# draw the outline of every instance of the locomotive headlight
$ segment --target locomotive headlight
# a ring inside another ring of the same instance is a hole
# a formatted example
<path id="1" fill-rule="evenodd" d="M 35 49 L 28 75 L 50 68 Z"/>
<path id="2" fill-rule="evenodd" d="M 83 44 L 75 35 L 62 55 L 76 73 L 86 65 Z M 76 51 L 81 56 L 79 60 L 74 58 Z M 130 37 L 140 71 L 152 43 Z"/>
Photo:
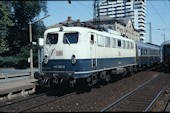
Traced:
<path id="1" fill-rule="evenodd" d="M 71 62 L 73 65 L 76 64 L 76 56 L 73 54 L 71 58 Z"/>
<path id="2" fill-rule="evenodd" d="M 44 63 L 47 64 L 48 62 L 48 55 L 45 55 L 44 58 Z"/>

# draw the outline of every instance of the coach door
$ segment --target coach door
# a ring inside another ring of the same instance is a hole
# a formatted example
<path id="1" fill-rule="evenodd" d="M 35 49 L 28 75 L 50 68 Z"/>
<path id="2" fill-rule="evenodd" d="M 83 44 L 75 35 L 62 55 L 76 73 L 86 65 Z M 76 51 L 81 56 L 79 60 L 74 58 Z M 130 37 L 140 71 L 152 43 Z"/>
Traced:
<path id="1" fill-rule="evenodd" d="M 91 68 L 96 67 L 97 66 L 97 62 L 96 51 L 96 34 L 94 33 L 90 33 L 90 49 L 91 63 Z"/>

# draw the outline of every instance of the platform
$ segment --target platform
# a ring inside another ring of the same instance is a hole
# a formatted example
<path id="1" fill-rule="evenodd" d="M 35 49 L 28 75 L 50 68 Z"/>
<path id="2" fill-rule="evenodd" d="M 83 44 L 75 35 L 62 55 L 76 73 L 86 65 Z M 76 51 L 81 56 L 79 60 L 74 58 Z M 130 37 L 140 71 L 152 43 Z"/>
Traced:
<path id="1" fill-rule="evenodd" d="M 0 100 L 12 99 L 13 98 L 17 96 L 26 96 L 26 95 L 34 93 L 35 91 L 36 84 L 35 83 L 37 80 L 33 78 L 30 78 L 22 80 L 17 80 L 9 82 L 4 83 L 0 83 Z"/>

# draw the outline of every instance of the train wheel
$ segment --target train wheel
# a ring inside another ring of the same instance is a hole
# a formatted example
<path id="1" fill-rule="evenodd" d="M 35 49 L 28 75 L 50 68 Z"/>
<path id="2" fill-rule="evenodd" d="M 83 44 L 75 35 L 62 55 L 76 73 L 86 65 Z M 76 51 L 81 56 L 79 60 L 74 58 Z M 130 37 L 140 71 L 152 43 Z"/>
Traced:
<path id="1" fill-rule="evenodd" d="M 138 71 L 138 69 L 136 65 L 133 67 L 133 73 L 137 73 Z"/>
<path id="2" fill-rule="evenodd" d="M 110 74 L 107 74 L 105 80 L 107 82 L 108 82 L 112 79 L 111 78 Z"/>
<path id="3" fill-rule="evenodd" d="M 168 67 L 165 66 L 164 68 L 164 72 L 167 73 L 168 71 Z"/>
<path id="4" fill-rule="evenodd" d="M 81 78 L 76 80 L 75 88 L 77 93 L 84 93 L 86 91 L 90 92 L 88 91 L 90 91 L 90 87 L 87 81 L 87 78 Z"/>
<path id="5" fill-rule="evenodd" d="M 128 73 L 128 69 L 126 68 L 124 68 L 124 71 L 122 75 L 122 78 L 126 77 Z"/>

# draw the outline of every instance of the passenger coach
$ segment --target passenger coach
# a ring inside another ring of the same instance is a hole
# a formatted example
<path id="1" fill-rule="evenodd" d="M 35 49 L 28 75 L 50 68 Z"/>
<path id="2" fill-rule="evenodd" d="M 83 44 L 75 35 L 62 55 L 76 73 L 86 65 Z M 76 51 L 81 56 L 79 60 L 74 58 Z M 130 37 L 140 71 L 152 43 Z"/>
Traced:
<path id="1" fill-rule="evenodd" d="M 149 43 L 137 42 L 137 56 L 138 68 L 142 68 L 142 69 L 155 65 L 160 63 L 160 46 Z"/>
<path id="2" fill-rule="evenodd" d="M 168 72 L 168 69 L 170 69 L 170 40 L 168 41 L 166 41 L 162 43 L 160 48 L 161 52 L 161 62 L 164 68 L 164 72 Z"/>

